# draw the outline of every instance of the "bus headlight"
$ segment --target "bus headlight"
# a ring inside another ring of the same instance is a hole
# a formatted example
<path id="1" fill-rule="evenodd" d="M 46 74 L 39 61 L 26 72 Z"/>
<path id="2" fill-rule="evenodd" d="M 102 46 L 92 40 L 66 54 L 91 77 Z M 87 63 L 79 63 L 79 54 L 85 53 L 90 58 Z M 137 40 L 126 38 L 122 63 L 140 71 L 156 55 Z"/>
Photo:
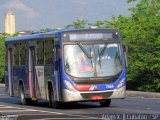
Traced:
<path id="1" fill-rule="evenodd" d="M 68 90 L 75 91 L 74 87 L 73 86 L 69 81 L 65 80 L 65 84 L 66 84 Z"/>
<path id="2" fill-rule="evenodd" d="M 125 82 L 125 78 L 123 78 L 120 82 L 117 87 L 118 89 L 124 86 Z"/>

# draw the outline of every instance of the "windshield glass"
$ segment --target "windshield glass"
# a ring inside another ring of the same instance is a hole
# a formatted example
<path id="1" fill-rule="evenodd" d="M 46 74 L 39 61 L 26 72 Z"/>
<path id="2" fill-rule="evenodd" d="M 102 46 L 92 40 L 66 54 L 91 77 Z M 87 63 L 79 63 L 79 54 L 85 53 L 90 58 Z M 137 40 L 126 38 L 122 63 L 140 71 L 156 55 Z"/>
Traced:
<path id="1" fill-rule="evenodd" d="M 80 43 L 78 43 L 74 45 L 65 45 L 64 48 L 64 55 L 65 71 L 70 75 L 76 77 L 99 77 L 112 76 L 117 74 L 122 71 L 123 67 L 122 62 L 122 57 L 121 52 L 120 45 L 116 43 L 112 44 L 103 44 L 83 45 Z"/>

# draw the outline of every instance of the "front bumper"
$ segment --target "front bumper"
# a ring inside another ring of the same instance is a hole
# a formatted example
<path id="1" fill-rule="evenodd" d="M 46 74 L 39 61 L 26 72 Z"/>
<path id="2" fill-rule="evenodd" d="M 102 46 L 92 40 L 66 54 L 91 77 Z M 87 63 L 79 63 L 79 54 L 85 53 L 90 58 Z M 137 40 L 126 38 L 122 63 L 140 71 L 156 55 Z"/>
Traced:
<path id="1" fill-rule="evenodd" d="M 101 91 L 85 91 L 81 92 L 77 91 L 71 91 L 67 89 L 63 89 L 63 102 L 67 102 L 82 101 L 92 101 L 91 97 L 94 96 L 98 96 L 96 95 L 101 96 L 103 97 L 103 101 L 105 99 L 120 98 L 124 98 L 125 96 L 126 87 L 124 86 L 118 89 L 111 90 Z"/>

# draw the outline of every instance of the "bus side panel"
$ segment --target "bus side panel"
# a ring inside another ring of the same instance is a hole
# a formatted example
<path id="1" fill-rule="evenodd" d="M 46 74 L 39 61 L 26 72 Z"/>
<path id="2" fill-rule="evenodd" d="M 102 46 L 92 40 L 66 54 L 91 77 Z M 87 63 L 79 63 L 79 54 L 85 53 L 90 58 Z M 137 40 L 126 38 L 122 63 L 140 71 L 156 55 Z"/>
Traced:
<path id="1" fill-rule="evenodd" d="M 37 99 L 42 99 L 46 100 L 47 98 L 47 89 L 49 88 L 46 88 L 49 80 L 49 82 L 52 82 L 53 80 L 54 74 L 53 69 L 53 65 L 46 65 L 44 66 L 35 66 L 36 74 L 36 83 L 35 81 L 36 85 L 35 83 L 36 91 L 36 95 Z"/>
<path id="2" fill-rule="evenodd" d="M 46 95 L 45 92 L 46 94 L 45 89 L 44 72 L 44 66 L 35 66 L 35 72 L 36 70 L 35 74 L 36 78 L 35 81 L 36 79 L 35 83 L 35 87 L 36 97 L 39 99 L 46 99 Z"/>
<path id="3" fill-rule="evenodd" d="M 13 92 L 14 96 L 18 96 L 18 92 L 19 86 L 18 87 L 19 83 L 18 81 L 20 73 L 18 72 L 20 72 L 19 69 L 21 69 L 17 66 L 13 66 L 12 69 L 13 67 L 13 76 L 12 80 L 13 86 Z"/>
<path id="4" fill-rule="evenodd" d="M 53 80 L 54 82 L 54 66 L 52 65 L 45 65 L 44 72 L 45 70 L 44 74 L 45 84 L 46 90 L 49 90 L 48 89 L 48 85 L 47 87 L 49 81 L 50 82 L 53 84 L 54 84 Z M 46 96 L 47 95 L 47 91 L 46 91 Z M 52 87 L 54 87 L 53 85 Z M 47 96 L 46 97 L 47 100 Z"/>
<path id="5" fill-rule="evenodd" d="M 21 80 L 24 88 L 25 93 L 25 97 L 28 97 L 29 95 L 28 89 L 27 78 L 26 79 L 27 76 L 26 71 L 26 67 L 24 66 L 13 66 L 13 90 L 14 96 L 19 96 L 19 83 Z"/>

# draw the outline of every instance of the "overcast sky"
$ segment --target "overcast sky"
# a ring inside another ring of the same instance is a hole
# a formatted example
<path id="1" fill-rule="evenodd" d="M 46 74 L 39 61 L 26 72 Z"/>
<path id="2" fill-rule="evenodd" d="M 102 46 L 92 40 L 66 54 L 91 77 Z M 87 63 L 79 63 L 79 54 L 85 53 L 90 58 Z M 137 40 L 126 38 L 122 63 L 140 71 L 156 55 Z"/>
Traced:
<path id="1" fill-rule="evenodd" d="M 16 31 L 29 30 L 38 30 L 46 28 L 61 27 L 61 28 L 81 18 L 85 18 L 89 23 L 93 23 L 98 20 L 103 20 L 111 18 L 112 15 L 116 15 L 117 17 L 120 13 L 121 14 L 128 16 L 130 15 L 130 11 L 129 13 L 128 9 L 129 8 L 137 3 L 132 3 L 128 4 L 126 0 L 0 0 L 0 32 L 4 32 L 4 15 L 6 11 L 13 11 L 16 15 Z"/>

